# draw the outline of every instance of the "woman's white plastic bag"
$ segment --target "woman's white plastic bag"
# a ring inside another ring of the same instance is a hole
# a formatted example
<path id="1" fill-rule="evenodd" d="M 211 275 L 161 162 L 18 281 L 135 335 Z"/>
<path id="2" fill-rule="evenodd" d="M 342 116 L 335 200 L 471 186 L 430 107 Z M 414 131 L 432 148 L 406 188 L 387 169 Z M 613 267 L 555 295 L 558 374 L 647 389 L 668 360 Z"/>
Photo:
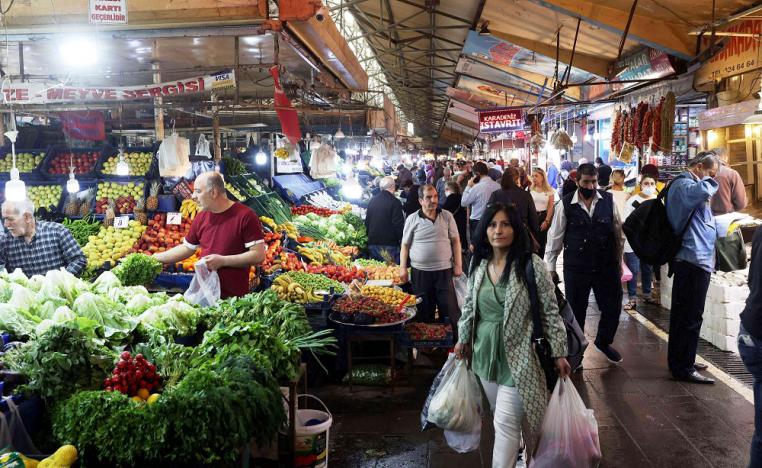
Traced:
<path id="1" fill-rule="evenodd" d="M 592 410 L 587 408 L 572 383 L 568 378 L 558 380 L 546 410 L 541 430 L 540 439 L 536 453 L 529 465 L 530 468 L 589 468 L 598 466 L 602 457 L 598 432 L 598 426 Z"/>
<path id="2" fill-rule="evenodd" d="M 481 436 L 481 423 L 473 428 L 471 432 L 462 432 L 446 430 L 444 432 L 445 439 L 450 447 L 458 453 L 466 453 L 477 450 L 479 448 Z"/>
<path id="3" fill-rule="evenodd" d="M 429 393 L 425 401 L 421 414 L 421 430 L 424 431 L 433 427 L 435 425 L 428 420 L 428 413 L 430 404 L 435 394 L 441 386 L 443 381 L 455 368 L 457 361 L 454 353 L 450 353 L 447 360 L 440 371 L 435 378 L 430 388 Z"/>
<path id="4" fill-rule="evenodd" d="M 482 409 L 482 393 L 477 379 L 473 372 L 467 368 L 466 360 L 458 360 L 453 371 L 444 377 L 440 386 L 432 398 L 428 410 L 428 420 L 443 429 L 453 431 L 471 433 L 478 424 L 480 428 Z"/>
<path id="5" fill-rule="evenodd" d="M 205 260 L 203 258 L 194 265 L 195 273 L 190 285 L 184 294 L 184 298 L 191 303 L 204 307 L 212 306 L 220 299 L 221 293 L 220 282 L 219 277 L 216 271 L 211 271 L 207 268 Z"/>

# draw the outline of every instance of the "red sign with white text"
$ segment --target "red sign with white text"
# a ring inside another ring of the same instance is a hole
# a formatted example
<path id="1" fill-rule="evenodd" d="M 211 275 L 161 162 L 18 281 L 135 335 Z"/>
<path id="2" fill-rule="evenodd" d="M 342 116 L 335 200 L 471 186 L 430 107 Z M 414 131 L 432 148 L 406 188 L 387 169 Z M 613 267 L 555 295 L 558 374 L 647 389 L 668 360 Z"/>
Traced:
<path id="1" fill-rule="evenodd" d="M 522 130 L 524 125 L 524 118 L 522 109 L 502 109 L 498 110 L 478 111 L 479 117 L 479 131 L 485 133 L 499 133 L 513 131 Z"/>

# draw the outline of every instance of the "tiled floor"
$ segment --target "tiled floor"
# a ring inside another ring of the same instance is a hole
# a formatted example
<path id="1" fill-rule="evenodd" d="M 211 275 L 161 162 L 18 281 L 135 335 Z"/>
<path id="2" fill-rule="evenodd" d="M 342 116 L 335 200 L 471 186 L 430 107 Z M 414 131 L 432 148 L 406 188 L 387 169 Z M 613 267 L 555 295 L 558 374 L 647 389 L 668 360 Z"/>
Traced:
<path id="1" fill-rule="evenodd" d="M 745 467 L 748 462 L 748 448 L 753 429 L 753 406 L 722 382 L 709 387 L 672 381 L 666 369 L 666 343 L 623 312 L 615 344 L 624 356 L 624 362 L 618 366 L 610 364 L 592 346 L 586 353 L 583 372 L 574 376 L 575 385 L 588 406 L 595 410 L 603 454 L 602 467 L 674 467 L 687 468 L 710 467 Z M 351 395 L 345 386 L 328 386 L 311 390 L 327 403 L 334 415 L 330 444 L 330 465 L 343 467 L 452 467 L 465 468 L 490 466 L 492 441 L 491 421 L 485 421 L 480 451 L 460 455 L 449 449 L 439 428 L 420 433 L 420 410 L 443 354 L 431 354 L 419 357 L 411 377 L 391 394 L 385 389 L 358 386 Z M 593 334 L 598 317 L 591 307 L 588 323 L 588 335 Z"/>

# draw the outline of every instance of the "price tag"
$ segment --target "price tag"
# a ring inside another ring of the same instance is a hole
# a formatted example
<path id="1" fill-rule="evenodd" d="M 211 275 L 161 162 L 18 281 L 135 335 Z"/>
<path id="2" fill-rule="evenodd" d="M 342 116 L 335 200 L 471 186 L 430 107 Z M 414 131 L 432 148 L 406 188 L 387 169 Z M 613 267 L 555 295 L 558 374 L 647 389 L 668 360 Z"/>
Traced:
<path id="1" fill-rule="evenodd" d="M 129 226 L 129 216 L 119 216 L 114 218 L 114 228 L 117 229 L 121 229 L 128 228 Z"/>
<path id="2" fill-rule="evenodd" d="M 167 219 L 166 224 L 169 225 L 181 225 L 182 223 L 182 217 L 181 213 L 177 212 L 169 212 L 167 215 Z"/>

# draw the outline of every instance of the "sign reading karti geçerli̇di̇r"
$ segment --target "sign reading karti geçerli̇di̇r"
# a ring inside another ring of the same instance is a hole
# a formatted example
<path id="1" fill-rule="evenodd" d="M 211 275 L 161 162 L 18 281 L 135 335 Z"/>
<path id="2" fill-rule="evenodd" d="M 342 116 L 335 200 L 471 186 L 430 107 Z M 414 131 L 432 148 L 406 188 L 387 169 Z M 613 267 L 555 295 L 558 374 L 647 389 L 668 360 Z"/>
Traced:
<path id="1" fill-rule="evenodd" d="M 89 0 L 88 19 L 89 23 L 102 24 L 124 24 L 128 23 L 127 0 Z"/>
<path id="2" fill-rule="evenodd" d="M 25 104 L 43 104 L 50 103 L 122 101 L 154 98 L 197 93 L 210 92 L 217 89 L 235 87 L 235 77 L 233 69 L 215 74 L 156 84 L 120 87 L 88 86 L 84 87 L 68 86 L 62 84 L 40 83 L 11 83 L 1 88 L 6 102 Z"/>
<path id="3" fill-rule="evenodd" d="M 480 131 L 486 133 L 498 133 L 508 131 L 515 131 L 523 129 L 524 122 L 523 111 L 520 109 L 506 109 L 502 110 L 479 111 L 479 123 Z"/>

